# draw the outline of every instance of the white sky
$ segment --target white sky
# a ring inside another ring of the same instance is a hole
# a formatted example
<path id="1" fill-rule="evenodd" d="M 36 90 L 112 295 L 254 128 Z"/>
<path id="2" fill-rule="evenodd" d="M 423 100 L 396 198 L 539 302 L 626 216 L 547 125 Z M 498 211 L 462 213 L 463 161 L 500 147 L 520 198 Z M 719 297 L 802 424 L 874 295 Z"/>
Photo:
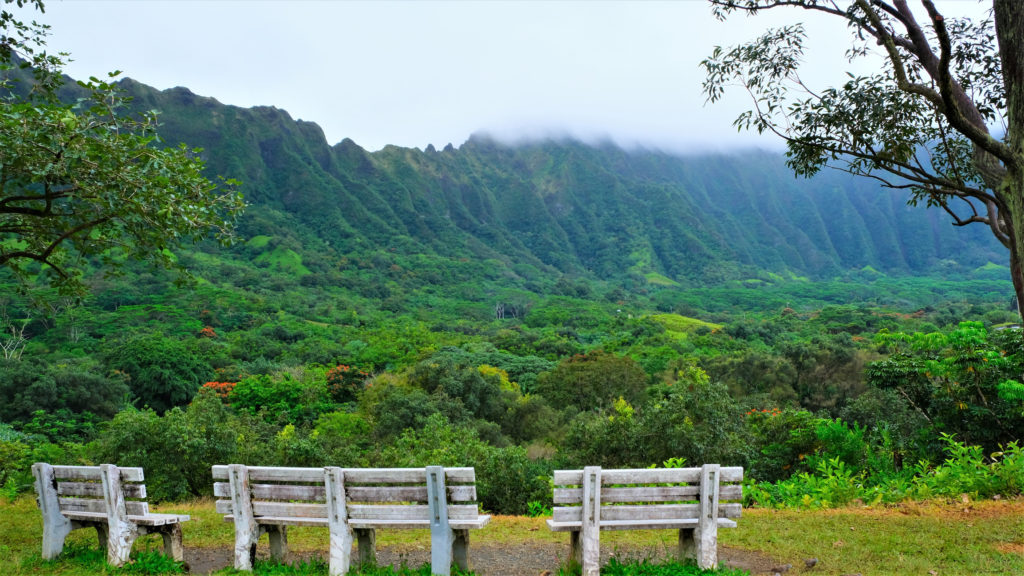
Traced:
<path id="1" fill-rule="evenodd" d="M 822 79 L 842 83 L 848 65 L 842 56 L 848 36 L 845 26 L 795 10 L 774 11 L 750 18 L 735 14 L 727 23 L 716 22 L 704 0 L 624 2 L 432 1 L 268 1 L 46 0 L 46 13 L 32 17 L 53 27 L 49 50 L 70 52 L 74 61 L 65 71 L 75 78 L 100 77 L 113 70 L 160 89 L 182 85 L 201 95 L 239 106 L 271 105 L 287 110 L 292 116 L 321 125 L 331 145 L 347 137 L 371 151 L 389 144 L 412 147 L 460 145 L 474 132 L 483 131 L 507 138 L 566 134 L 585 139 L 610 138 L 623 145 L 643 145 L 684 151 L 778 145 L 776 139 L 737 132 L 730 123 L 748 103 L 746 94 L 736 89 L 725 103 L 704 106 L 698 63 L 717 45 L 730 46 L 756 37 L 768 26 L 803 20 L 810 31 L 807 68 Z M 948 15 L 984 13 L 975 0 L 939 0 L 939 10 Z"/>

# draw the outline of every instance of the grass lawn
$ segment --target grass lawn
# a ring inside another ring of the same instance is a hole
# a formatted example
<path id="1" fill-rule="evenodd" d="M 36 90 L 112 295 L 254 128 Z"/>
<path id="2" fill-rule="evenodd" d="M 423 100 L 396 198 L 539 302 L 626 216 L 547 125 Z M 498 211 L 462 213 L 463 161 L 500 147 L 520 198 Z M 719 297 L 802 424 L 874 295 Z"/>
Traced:
<path id="1" fill-rule="evenodd" d="M 788 574 L 810 573 L 823 575 L 862 574 L 927 575 L 1024 574 L 1024 499 L 944 504 L 909 503 L 895 507 L 857 508 L 817 511 L 745 509 L 738 528 L 720 531 L 720 545 L 758 552 L 779 563 L 795 566 Z M 32 496 L 25 496 L 12 503 L 0 502 L 0 574 L 5 576 L 54 574 L 71 576 L 88 574 L 145 573 L 150 557 L 129 571 L 108 570 L 103 566 L 93 530 L 74 531 L 68 540 L 72 553 L 53 562 L 43 562 L 39 556 L 41 521 Z M 194 519 L 184 525 L 184 541 L 187 548 L 232 548 L 232 528 L 215 511 L 211 500 L 154 507 L 155 511 L 190 514 Z M 567 545 L 567 535 L 549 533 L 542 518 L 497 516 L 487 528 L 473 532 L 472 544 L 517 546 L 534 542 L 555 542 Z M 602 532 L 602 547 L 635 547 L 672 549 L 677 535 L 670 531 Z M 327 532 L 323 529 L 289 529 L 289 548 L 295 552 L 327 550 Z M 378 548 L 430 542 L 426 531 L 378 531 Z M 160 550 L 160 536 L 146 536 L 136 544 L 136 550 Z M 803 560 L 817 557 L 818 565 L 806 571 Z M 161 573 L 156 564 L 152 573 Z"/>

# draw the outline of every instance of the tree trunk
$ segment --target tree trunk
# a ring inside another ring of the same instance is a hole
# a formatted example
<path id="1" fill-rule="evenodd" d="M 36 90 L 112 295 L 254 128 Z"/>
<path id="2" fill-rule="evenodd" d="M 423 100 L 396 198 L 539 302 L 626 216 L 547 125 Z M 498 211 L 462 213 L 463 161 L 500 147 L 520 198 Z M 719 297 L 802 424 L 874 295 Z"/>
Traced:
<path id="1" fill-rule="evenodd" d="M 1019 0 L 993 0 L 996 33 L 998 41 L 1007 103 L 1007 142 L 1015 159 L 1006 166 L 1007 174 L 997 193 L 1004 203 L 1004 218 L 1010 238 L 1010 268 L 1018 303 L 1018 313 L 1024 305 L 1024 165 L 1024 66 L 1024 3 Z"/>

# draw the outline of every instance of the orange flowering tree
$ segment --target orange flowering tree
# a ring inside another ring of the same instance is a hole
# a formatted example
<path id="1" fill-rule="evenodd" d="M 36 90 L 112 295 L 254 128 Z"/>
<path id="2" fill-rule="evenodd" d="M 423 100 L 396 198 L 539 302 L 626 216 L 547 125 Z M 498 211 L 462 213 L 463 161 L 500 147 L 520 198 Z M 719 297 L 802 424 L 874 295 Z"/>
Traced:
<path id="1" fill-rule="evenodd" d="M 356 401 L 359 392 L 364 388 L 369 373 L 348 365 L 340 364 L 326 372 L 326 381 L 329 393 L 333 401 L 340 403 Z"/>

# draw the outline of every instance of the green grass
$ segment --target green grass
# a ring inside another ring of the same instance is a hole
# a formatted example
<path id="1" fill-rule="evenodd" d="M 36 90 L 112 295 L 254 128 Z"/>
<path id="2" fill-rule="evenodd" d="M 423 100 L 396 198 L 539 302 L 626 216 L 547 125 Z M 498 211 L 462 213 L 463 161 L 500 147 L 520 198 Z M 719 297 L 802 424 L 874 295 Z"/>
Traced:
<path id="1" fill-rule="evenodd" d="M 706 327 L 711 330 L 716 330 L 721 328 L 721 324 L 716 324 L 676 314 L 657 314 L 649 316 L 651 319 L 663 325 L 668 332 L 679 337 L 685 337 L 685 335 L 693 332 L 702 327 Z"/>
<path id="2" fill-rule="evenodd" d="M 257 249 L 266 247 L 272 238 L 267 235 L 256 235 L 249 239 L 246 243 L 249 246 Z"/>
<path id="3" fill-rule="evenodd" d="M 948 504 L 905 504 L 900 506 L 816 511 L 746 509 L 736 529 L 719 531 L 720 545 L 744 550 L 768 565 L 793 564 L 795 573 L 802 573 L 805 558 L 819 558 L 814 575 L 866 574 L 919 575 L 933 571 L 939 575 L 1002 574 L 1024 574 L 1024 499 Z M 79 576 L 101 574 L 174 574 L 173 568 L 159 552 L 162 548 L 159 536 L 141 536 L 135 547 L 135 564 L 117 571 L 106 567 L 93 530 L 76 530 L 69 537 L 65 555 L 49 563 L 40 559 L 41 521 L 32 496 L 23 496 L 12 503 L 0 502 L 0 573 L 5 576 L 42 575 Z M 513 547 L 528 543 L 555 543 L 568 551 L 568 536 L 547 530 L 544 518 L 496 516 L 487 528 L 473 532 L 470 554 L 474 545 Z M 155 511 L 190 514 L 193 520 L 184 524 L 185 548 L 231 549 L 233 541 L 232 527 L 217 514 L 209 500 L 154 507 Z M 678 539 L 674 531 L 614 531 L 601 533 L 601 549 L 672 551 Z M 321 553 L 327 548 L 327 530 L 312 528 L 289 529 L 289 548 L 298 554 Z M 403 548 L 429 546 L 429 533 L 421 530 L 381 530 L 377 537 L 378 548 Z M 326 568 L 320 560 L 292 566 L 260 563 L 257 574 L 326 574 Z M 670 571 L 683 568 L 644 568 L 642 559 L 630 575 L 663 576 L 698 573 Z M 396 573 L 405 576 L 420 574 L 420 567 Z M 363 576 L 381 576 L 395 572 L 369 571 Z M 264 539 L 259 546 L 265 551 L 267 544 Z M 230 569 L 217 574 L 233 574 Z"/>
<path id="4" fill-rule="evenodd" d="M 660 286 L 671 286 L 678 287 L 679 283 L 661 274 L 653 272 L 645 273 L 645 277 L 648 283 Z"/>
<path id="5" fill-rule="evenodd" d="M 298 276 L 307 275 L 311 273 L 302 263 L 302 256 L 293 250 L 279 247 L 278 247 L 269 252 L 264 252 L 255 258 L 254 262 L 257 264 L 266 264 L 279 271 Z"/>

